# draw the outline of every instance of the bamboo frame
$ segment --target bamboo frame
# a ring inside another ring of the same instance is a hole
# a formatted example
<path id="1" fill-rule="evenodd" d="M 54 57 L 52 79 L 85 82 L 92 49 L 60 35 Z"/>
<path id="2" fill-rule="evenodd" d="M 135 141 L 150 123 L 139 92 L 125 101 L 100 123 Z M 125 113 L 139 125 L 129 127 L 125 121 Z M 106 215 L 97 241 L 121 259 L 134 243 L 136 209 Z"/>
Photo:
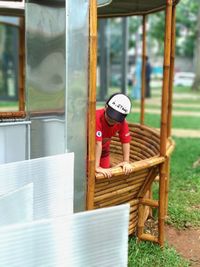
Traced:
<path id="1" fill-rule="evenodd" d="M 146 14 L 143 14 L 143 18 L 142 77 L 142 86 L 141 109 L 140 125 L 130 125 L 131 136 L 134 137 L 130 144 L 133 148 L 130 154 L 130 158 L 133 162 L 131 164 L 134 170 L 126 177 L 121 167 L 112 168 L 112 177 L 108 179 L 104 177 L 101 173 L 97 173 L 94 177 L 95 170 L 94 166 L 95 162 L 95 139 L 92 138 L 95 136 L 95 128 L 93 124 L 88 130 L 89 141 L 88 154 L 88 176 L 87 209 L 106 207 L 121 204 L 127 202 L 131 204 L 130 211 L 130 215 L 129 234 L 133 233 L 138 223 L 138 238 L 141 240 L 147 240 L 159 243 L 162 247 L 164 244 L 164 223 L 167 199 L 167 187 L 169 167 L 169 157 L 175 145 L 168 138 L 171 125 L 172 99 L 172 86 L 174 65 L 174 55 L 173 46 L 176 39 L 170 34 L 174 34 L 175 17 L 172 13 L 173 0 L 166 0 L 165 35 L 164 64 L 162 94 L 161 127 L 160 134 L 156 131 L 144 125 L 145 108 L 146 64 Z M 96 87 L 96 53 L 93 49 L 96 45 L 97 40 L 96 25 L 94 19 L 96 15 L 95 5 L 92 0 L 90 2 L 90 44 L 89 97 L 89 110 L 88 121 L 91 122 L 95 121 Z M 145 215 L 146 206 L 151 207 L 158 208 L 158 237 L 143 233 L 144 227 Z M 150 197 L 145 194 L 150 188 L 158 172 L 160 172 L 159 189 L 159 200 L 155 201 Z M 112 154 L 115 164 L 121 160 L 122 153 L 121 152 L 118 138 L 113 138 L 111 145 Z M 171 66 L 169 62 L 173 62 Z M 168 96 L 168 88 L 170 91 Z"/>
<path id="2" fill-rule="evenodd" d="M 146 84 L 146 17 L 144 14 L 143 19 L 143 27 L 142 25 L 143 30 L 143 34 L 142 49 L 142 76 L 141 93 L 141 110 L 140 123 L 143 124 L 144 124 L 144 118 L 145 102 Z"/>
<path id="3" fill-rule="evenodd" d="M 89 97 L 88 118 L 88 172 L 87 195 L 87 209 L 94 209 L 94 198 L 95 176 L 95 134 L 96 120 L 95 116 L 96 104 L 96 75 L 97 53 L 97 5 L 96 0 L 90 0 L 90 13 L 89 20 L 90 22 L 89 27 L 90 31 L 89 48 L 90 46 L 89 53 L 89 94 L 88 92 Z"/>
<path id="4" fill-rule="evenodd" d="M 161 129 L 160 136 L 161 140 L 160 147 L 160 152 L 161 156 L 166 156 L 167 133 L 167 129 L 168 107 L 168 94 L 170 70 L 170 65 L 171 43 L 171 32 L 172 10 L 172 0 L 166 0 L 167 2 L 165 21 L 165 40 L 164 45 L 165 43 L 164 50 L 164 66 L 162 94 L 162 101 L 161 124 Z M 164 245 L 164 231 L 165 209 L 165 192 L 166 178 L 168 174 L 166 172 L 166 159 L 165 162 L 161 165 L 160 169 L 159 190 L 159 203 L 158 226 L 158 230 L 159 235 L 158 237 L 158 241 L 161 247 L 165 246 Z"/>

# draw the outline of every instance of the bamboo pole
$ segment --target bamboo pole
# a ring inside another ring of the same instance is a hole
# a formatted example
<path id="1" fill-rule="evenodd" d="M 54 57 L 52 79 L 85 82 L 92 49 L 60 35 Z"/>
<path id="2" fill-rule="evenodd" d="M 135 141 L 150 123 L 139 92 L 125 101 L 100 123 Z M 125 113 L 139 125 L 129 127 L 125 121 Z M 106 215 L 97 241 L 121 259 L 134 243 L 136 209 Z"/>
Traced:
<path id="1" fill-rule="evenodd" d="M 161 140 L 160 147 L 160 152 L 161 156 L 165 156 L 166 154 L 167 131 L 167 125 L 168 111 L 167 113 L 168 107 L 168 90 L 169 86 L 170 68 L 170 61 L 171 41 L 171 27 L 172 7 L 172 0 L 166 0 L 167 2 L 166 12 L 165 25 L 165 36 L 164 57 L 164 69 L 163 76 L 162 97 L 162 101 L 161 122 L 161 127 L 160 136 Z"/>
<path id="2" fill-rule="evenodd" d="M 89 49 L 89 93 L 88 122 L 88 139 L 89 137 L 88 144 L 88 167 L 87 200 L 87 209 L 94 209 L 94 199 L 95 177 L 95 134 L 96 120 L 95 116 L 96 110 L 96 75 L 97 53 L 97 7 L 96 0 L 90 0 L 90 11 L 89 22 L 90 20 L 89 29 L 90 30 Z"/>
<path id="3" fill-rule="evenodd" d="M 139 204 L 138 213 L 138 226 L 137 235 L 139 240 L 140 240 L 143 233 L 144 227 L 144 206 L 143 204 Z"/>
<path id="4" fill-rule="evenodd" d="M 20 18 L 19 37 L 19 77 L 18 81 L 19 99 L 19 111 L 25 111 L 25 18 L 23 17 Z"/>
<path id="5" fill-rule="evenodd" d="M 143 18 L 143 34 L 142 51 L 142 78 L 141 95 L 141 112 L 140 123 L 143 124 L 144 124 L 144 118 L 145 102 L 145 98 L 146 80 L 146 15 L 144 15 Z"/>
<path id="6" fill-rule="evenodd" d="M 140 236 L 140 240 L 149 241 L 153 242 L 158 243 L 158 238 L 150 234 L 146 234 L 144 233 Z"/>
<path id="7" fill-rule="evenodd" d="M 158 202 L 159 201 L 150 199 L 142 198 L 140 202 L 141 204 L 146 205 L 151 207 L 155 207 L 155 208 L 159 206 Z"/>
<path id="8" fill-rule="evenodd" d="M 171 33 L 171 55 L 170 70 L 169 89 L 168 109 L 168 119 L 167 136 L 169 137 L 171 136 L 172 120 L 172 114 L 173 96 L 173 88 L 174 74 L 175 56 L 175 51 L 176 33 L 176 6 L 173 6 L 172 11 L 172 23 L 171 28 L 172 26 Z"/>
<path id="9" fill-rule="evenodd" d="M 173 6 L 172 11 L 172 23 L 171 28 L 172 26 L 171 35 L 171 56 L 170 71 L 169 90 L 168 110 L 168 118 L 167 133 L 168 139 L 171 135 L 172 123 L 172 118 L 173 98 L 173 88 L 174 74 L 175 56 L 175 52 L 176 32 L 176 6 Z M 168 194 L 169 190 L 170 168 L 170 160 L 168 157 L 166 165 L 167 164 L 166 168 L 167 174 L 165 189 L 165 216 L 167 216 L 168 206 Z"/>
<path id="10" fill-rule="evenodd" d="M 164 162 L 165 158 L 163 157 L 155 157 L 151 158 L 144 160 L 132 163 L 131 164 L 133 169 L 133 173 L 137 171 L 139 171 L 148 168 L 158 165 L 160 165 L 160 163 Z M 99 180 L 104 179 L 105 181 L 108 180 L 113 181 L 111 180 L 115 177 L 117 178 L 121 175 L 125 175 L 121 167 L 115 167 L 113 168 L 112 169 L 112 177 L 110 178 L 106 178 L 100 173 L 96 173 L 96 179 Z"/>
<path id="11" fill-rule="evenodd" d="M 161 156 L 166 156 L 167 133 L 167 125 L 168 111 L 167 113 L 168 105 L 168 90 L 169 86 L 170 66 L 170 62 L 171 40 L 171 29 L 172 7 L 172 0 L 166 0 L 167 4 L 166 8 L 165 23 L 165 31 L 164 54 L 164 69 L 163 78 L 162 97 L 162 101 L 161 124 L 161 130 L 160 135 L 161 139 L 160 148 L 160 152 Z M 164 247 L 164 230 L 165 208 L 165 180 L 167 175 L 166 170 L 166 161 L 164 161 L 164 162 L 160 167 L 159 191 L 159 205 L 158 228 L 158 239 L 160 246 Z"/>
<path id="12" fill-rule="evenodd" d="M 145 195 L 147 191 L 150 188 L 153 181 L 157 175 L 157 168 L 155 167 L 156 168 L 151 168 L 148 175 L 145 180 L 145 181 L 140 190 L 138 194 L 138 197 L 142 197 L 142 199 Z"/>

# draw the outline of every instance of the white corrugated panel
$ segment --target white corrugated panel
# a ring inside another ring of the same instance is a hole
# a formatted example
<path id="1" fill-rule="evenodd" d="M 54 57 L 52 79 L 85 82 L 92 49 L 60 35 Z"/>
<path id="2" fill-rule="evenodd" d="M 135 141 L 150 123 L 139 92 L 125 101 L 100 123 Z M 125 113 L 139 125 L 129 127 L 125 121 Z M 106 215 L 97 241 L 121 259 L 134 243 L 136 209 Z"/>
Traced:
<path id="1" fill-rule="evenodd" d="M 33 183 L 31 183 L 23 187 L 18 190 L 11 192 L 0 197 L 0 226 L 20 223 L 31 222 L 33 219 Z"/>
<path id="2" fill-rule="evenodd" d="M 69 214 L 73 213 L 73 202 L 74 180 L 74 153 L 68 153 L 54 156 L 35 159 L 5 164 L 0 165 L 0 197 L 12 191 L 17 190 L 30 183 L 33 183 L 33 188 L 34 192 L 33 197 L 33 220 Z"/>
<path id="3" fill-rule="evenodd" d="M 50 219 L 22 225 L 5 227 L 0 228 L 0 266 L 18 267 L 108 267 L 127 267 L 128 234 L 129 204 L 114 207 L 79 213 L 54 219 Z"/>

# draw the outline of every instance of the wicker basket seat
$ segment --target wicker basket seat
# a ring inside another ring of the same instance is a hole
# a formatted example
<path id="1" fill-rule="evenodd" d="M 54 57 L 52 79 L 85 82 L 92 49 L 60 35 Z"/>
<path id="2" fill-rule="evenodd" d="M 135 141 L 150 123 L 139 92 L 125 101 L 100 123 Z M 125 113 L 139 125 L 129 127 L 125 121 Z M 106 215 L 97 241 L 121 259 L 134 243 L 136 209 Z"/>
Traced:
<path id="1" fill-rule="evenodd" d="M 130 160 L 133 167 L 133 172 L 128 175 L 124 174 L 121 167 L 114 167 L 112 171 L 114 175 L 109 179 L 100 174 L 96 174 L 94 204 L 95 208 L 99 208 L 126 203 L 130 203 L 130 218 L 129 233 L 131 234 L 135 232 L 138 221 L 138 208 L 140 203 L 146 198 L 146 194 L 155 178 L 159 173 L 159 167 L 162 162 L 164 162 L 165 158 L 159 155 L 160 141 L 160 132 L 143 125 L 133 124 L 129 124 L 129 126 L 132 138 L 131 145 Z M 122 155 L 121 143 L 118 137 L 114 137 L 111 143 L 111 160 L 115 165 L 123 160 Z M 173 144 L 169 140 L 167 147 L 170 154 Z"/>

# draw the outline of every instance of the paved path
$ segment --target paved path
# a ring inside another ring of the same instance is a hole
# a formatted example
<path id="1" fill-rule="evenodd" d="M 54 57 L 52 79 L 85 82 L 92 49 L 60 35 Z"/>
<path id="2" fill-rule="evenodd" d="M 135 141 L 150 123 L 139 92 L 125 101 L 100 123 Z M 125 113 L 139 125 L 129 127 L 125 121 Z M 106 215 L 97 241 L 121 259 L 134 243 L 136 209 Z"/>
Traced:
<path id="1" fill-rule="evenodd" d="M 192 94 L 186 93 L 174 93 L 173 95 L 173 99 L 180 99 L 182 100 L 186 99 L 193 100 L 197 100 L 199 99 L 200 101 L 200 94 L 196 94 L 190 93 Z M 161 91 L 155 92 L 154 90 L 153 97 L 153 98 L 156 97 L 158 98 L 161 97 Z"/>
<path id="2" fill-rule="evenodd" d="M 172 135 L 177 137 L 190 138 L 200 138 L 200 130 L 182 129 L 172 129 Z"/>
<path id="3" fill-rule="evenodd" d="M 173 115 L 178 116 L 185 116 L 196 117 L 200 117 L 200 112 L 192 111 L 179 111 L 175 110 L 177 111 L 173 111 Z M 152 109 L 146 108 L 145 111 L 146 113 L 155 114 L 161 114 L 161 113 L 160 109 Z M 133 114 L 135 112 L 140 112 L 140 108 L 133 108 L 132 110 Z"/>
<path id="4" fill-rule="evenodd" d="M 185 103 L 173 103 L 173 107 L 176 108 L 176 107 L 179 108 L 179 107 L 184 108 L 198 108 L 200 111 L 200 102 L 199 104 Z M 155 106 L 156 107 L 161 107 L 161 100 L 158 98 L 152 98 L 150 99 L 146 99 L 145 102 L 148 106 L 148 104 L 151 105 Z"/>

